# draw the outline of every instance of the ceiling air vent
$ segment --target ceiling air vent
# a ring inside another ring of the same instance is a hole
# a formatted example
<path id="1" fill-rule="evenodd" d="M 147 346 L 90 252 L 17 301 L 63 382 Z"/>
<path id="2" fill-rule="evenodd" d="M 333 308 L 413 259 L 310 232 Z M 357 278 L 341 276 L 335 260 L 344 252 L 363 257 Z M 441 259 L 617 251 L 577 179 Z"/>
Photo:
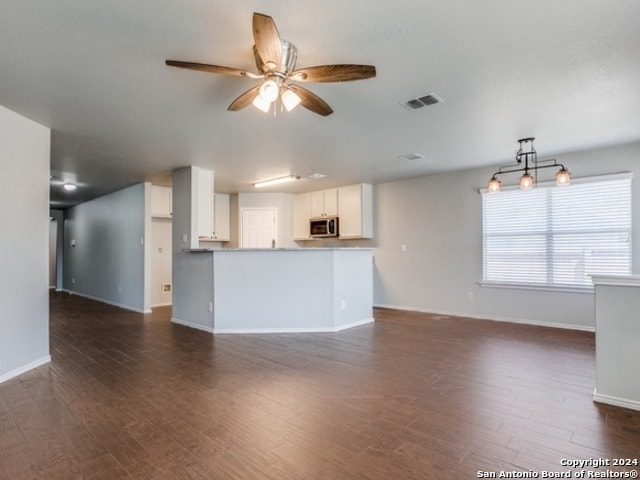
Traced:
<path id="1" fill-rule="evenodd" d="M 416 110 L 428 106 L 443 102 L 443 100 L 439 97 L 433 93 L 429 93 L 418 97 L 409 99 L 405 101 L 400 102 L 402 106 L 410 110 Z"/>
<path id="2" fill-rule="evenodd" d="M 419 153 L 407 153 L 409 154 L 399 155 L 398 158 L 402 160 L 408 160 L 412 161 L 424 159 L 426 157 L 425 156 Z"/>

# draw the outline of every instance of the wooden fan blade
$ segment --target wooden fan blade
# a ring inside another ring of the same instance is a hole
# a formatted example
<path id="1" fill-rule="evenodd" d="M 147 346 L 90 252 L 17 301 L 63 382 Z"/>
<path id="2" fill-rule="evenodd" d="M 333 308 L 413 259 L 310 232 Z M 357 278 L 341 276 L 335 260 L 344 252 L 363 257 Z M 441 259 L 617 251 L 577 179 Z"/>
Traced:
<path id="1" fill-rule="evenodd" d="M 237 111 L 242 109 L 246 107 L 251 104 L 258 95 L 260 90 L 260 86 L 257 86 L 245 92 L 238 97 L 229 105 L 228 110 L 231 111 Z"/>
<path id="2" fill-rule="evenodd" d="M 297 85 L 287 85 L 291 90 L 299 96 L 301 100 L 300 105 L 319 115 L 327 116 L 334 112 L 329 105 L 317 95 L 306 89 Z"/>
<path id="3" fill-rule="evenodd" d="M 272 17 L 258 13 L 253 13 L 253 28 L 254 42 L 259 55 L 262 60 L 265 64 L 272 64 L 274 69 L 280 67 L 282 58 L 282 49 L 281 40 L 277 29 Z"/>
<path id="4" fill-rule="evenodd" d="M 211 73 L 215 73 L 236 76 L 243 76 L 253 78 L 263 78 L 261 76 L 239 69 L 229 67 L 181 61 L 166 60 L 166 65 L 182 68 L 201 71 Z"/>
<path id="5" fill-rule="evenodd" d="M 344 64 L 338 64 L 336 65 L 328 65 L 314 66 L 297 70 L 290 74 L 290 78 L 296 81 L 313 82 L 337 82 L 359 80 L 377 76 L 375 66 L 366 65 Z"/>

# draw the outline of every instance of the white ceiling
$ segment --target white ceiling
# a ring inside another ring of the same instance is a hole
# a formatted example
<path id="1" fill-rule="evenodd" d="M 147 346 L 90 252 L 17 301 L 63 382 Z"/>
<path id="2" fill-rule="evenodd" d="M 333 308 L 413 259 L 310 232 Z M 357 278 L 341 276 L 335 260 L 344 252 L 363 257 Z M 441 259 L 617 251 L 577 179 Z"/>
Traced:
<path id="1" fill-rule="evenodd" d="M 0 17 L 0 104 L 52 129 L 52 207 L 64 206 L 147 179 L 163 179 L 162 174 L 181 166 L 196 165 L 216 171 L 216 190 L 224 192 L 251 191 L 254 181 L 289 174 L 305 176 L 317 172 L 328 175 L 324 180 L 305 179 L 276 191 L 305 191 L 361 181 L 375 183 L 444 171 L 511 162 L 520 137 L 535 136 L 539 156 L 546 157 L 569 151 L 640 140 L 640 3 L 636 0 L 490 0 L 302 1 L 282 0 L 277 2 L 205 0 L 3 0 Z M 164 59 L 185 60 L 254 70 L 251 15 L 255 11 L 273 16 L 282 37 L 298 46 L 298 67 L 335 63 L 375 64 L 378 77 L 361 81 L 304 85 L 333 106 L 334 114 L 323 118 L 302 108 L 272 117 L 250 106 L 239 112 L 227 112 L 228 104 L 258 81 L 166 67 Z M 399 105 L 401 101 L 433 91 L 445 102 L 413 112 Z M 79 190 L 71 194 L 62 193 L 59 184 L 67 180 L 78 182 Z M 397 157 L 417 151 L 426 159 L 413 161 Z"/>

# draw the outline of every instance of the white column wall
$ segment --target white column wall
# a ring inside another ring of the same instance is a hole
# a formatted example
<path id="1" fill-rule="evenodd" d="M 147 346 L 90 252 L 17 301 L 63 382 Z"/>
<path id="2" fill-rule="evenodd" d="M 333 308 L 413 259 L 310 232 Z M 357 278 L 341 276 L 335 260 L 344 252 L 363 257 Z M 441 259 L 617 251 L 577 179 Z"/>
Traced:
<path id="1" fill-rule="evenodd" d="M 0 223 L 1 227 L 0 244 L 0 383 L 23 372 L 49 361 L 49 301 L 48 297 L 49 235 L 49 182 L 50 160 L 50 130 L 45 127 L 0 106 L 0 162 L 3 172 L 0 176 Z"/>

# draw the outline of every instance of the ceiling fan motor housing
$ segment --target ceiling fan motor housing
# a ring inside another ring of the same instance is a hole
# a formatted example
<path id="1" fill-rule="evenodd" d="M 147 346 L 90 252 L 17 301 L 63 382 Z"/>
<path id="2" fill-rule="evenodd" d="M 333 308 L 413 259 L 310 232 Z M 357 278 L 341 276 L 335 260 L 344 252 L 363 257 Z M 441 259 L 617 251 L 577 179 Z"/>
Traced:
<path id="1" fill-rule="evenodd" d="M 253 47 L 254 56 L 257 68 L 263 74 L 278 72 L 286 76 L 292 72 L 295 68 L 297 60 L 297 48 L 291 42 L 281 39 L 282 55 L 280 65 L 273 66 L 274 64 L 268 60 L 263 60 L 260 56 L 255 44 Z"/>

